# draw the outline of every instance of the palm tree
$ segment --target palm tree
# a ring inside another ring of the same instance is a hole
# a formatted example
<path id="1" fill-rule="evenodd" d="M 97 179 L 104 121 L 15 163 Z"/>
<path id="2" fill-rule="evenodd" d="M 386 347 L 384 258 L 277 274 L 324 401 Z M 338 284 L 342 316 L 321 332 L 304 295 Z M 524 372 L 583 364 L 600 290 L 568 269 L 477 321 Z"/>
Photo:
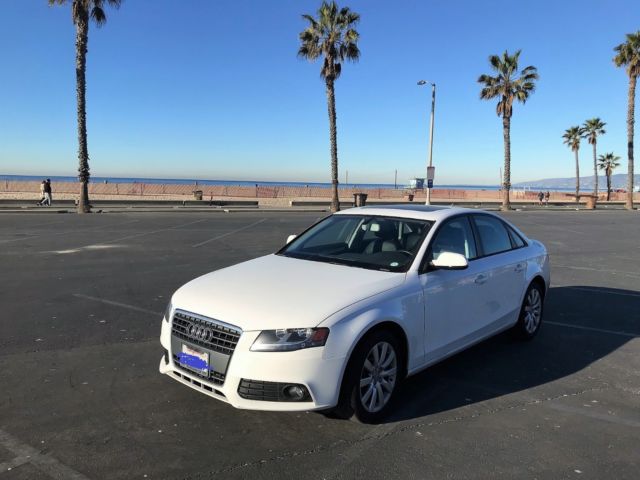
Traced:
<path id="1" fill-rule="evenodd" d="M 506 50 L 501 56 L 493 55 L 488 58 L 492 70 L 498 75 L 494 76 L 483 74 L 478 78 L 478 82 L 484 85 L 480 93 L 480 99 L 489 100 L 495 98 L 499 98 L 496 110 L 497 115 L 503 119 L 504 156 L 503 200 L 502 210 L 510 210 L 510 200 L 509 196 L 511 184 L 510 179 L 511 154 L 510 141 L 510 131 L 513 103 L 515 99 L 524 104 L 531 94 L 535 91 L 536 81 L 539 77 L 536 67 L 530 65 L 518 72 L 518 62 L 521 50 L 517 50 L 512 56 Z"/>
<path id="2" fill-rule="evenodd" d="M 633 147 L 634 141 L 634 114 L 635 92 L 637 78 L 640 74 L 640 30 L 635 33 L 626 35 L 627 41 L 613 48 L 617 53 L 613 60 L 617 67 L 625 66 L 629 77 L 628 98 L 627 123 L 628 151 L 628 168 L 626 208 L 633 210 L 634 169 Z"/>
<path id="3" fill-rule="evenodd" d="M 568 145 L 575 154 L 576 170 L 576 201 L 578 204 L 579 200 L 580 177 L 579 172 L 579 153 L 580 141 L 583 134 L 584 133 L 582 128 L 578 126 L 573 126 L 566 130 L 563 135 L 564 143 Z"/>
<path id="4" fill-rule="evenodd" d="M 598 167 L 605 172 L 607 183 L 607 201 L 611 200 L 610 199 L 611 187 L 611 176 L 614 169 L 620 165 L 618 161 L 620 157 L 615 155 L 611 152 L 603 155 L 600 155 L 598 161 Z"/>
<path id="5" fill-rule="evenodd" d="M 90 20 L 93 20 L 98 27 L 102 26 L 106 21 L 105 4 L 118 8 L 123 0 L 47 0 L 50 6 L 71 3 L 72 20 L 76 28 L 76 84 L 77 106 L 78 138 L 79 180 L 81 184 L 80 196 L 78 203 L 78 213 L 88 213 L 90 209 L 88 194 L 88 185 L 90 177 L 86 122 L 86 60 Z"/>
<path id="6" fill-rule="evenodd" d="M 593 193 L 596 197 L 598 194 L 598 184 L 597 151 L 597 137 L 606 133 L 604 129 L 606 123 L 601 121 L 600 118 L 591 118 L 593 119 L 586 120 L 583 125 L 583 138 L 587 139 L 589 144 L 591 144 L 593 148 L 594 185 L 594 189 Z"/>
<path id="7" fill-rule="evenodd" d="M 335 95 L 334 86 L 335 80 L 340 77 L 342 64 L 345 60 L 354 61 L 359 60 L 360 52 L 357 45 L 359 34 L 354 28 L 360 18 L 359 14 L 353 12 L 347 7 L 339 8 L 335 1 L 323 1 L 317 13 L 317 18 L 306 14 L 301 16 L 310 24 L 299 36 L 301 43 L 298 53 L 299 57 L 314 61 L 322 56 L 324 60 L 320 76 L 325 80 L 328 105 L 330 136 L 332 193 L 331 212 L 340 210 L 338 191 L 338 165 L 336 119 Z"/>

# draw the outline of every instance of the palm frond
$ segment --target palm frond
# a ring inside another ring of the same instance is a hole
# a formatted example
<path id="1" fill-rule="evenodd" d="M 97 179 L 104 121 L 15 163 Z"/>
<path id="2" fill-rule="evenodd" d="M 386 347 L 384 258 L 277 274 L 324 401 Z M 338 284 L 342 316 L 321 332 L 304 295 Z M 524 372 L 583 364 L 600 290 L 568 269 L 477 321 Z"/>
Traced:
<path id="1" fill-rule="evenodd" d="M 569 146 L 572 151 L 575 151 L 579 149 L 580 143 L 581 137 L 582 139 L 583 129 L 579 126 L 573 126 L 565 130 L 563 137 L 563 143 Z"/>
<path id="2" fill-rule="evenodd" d="M 599 155 L 598 160 L 598 165 L 599 169 L 611 172 L 616 168 L 620 166 L 619 161 L 621 157 L 614 155 L 613 151 L 608 153 Z"/>
<path id="3" fill-rule="evenodd" d="M 321 70 L 321 76 L 326 79 L 335 79 L 340 76 L 342 68 L 341 63 L 345 61 L 358 62 L 360 51 L 357 44 L 359 40 L 359 34 L 355 28 L 360 19 L 360 15 L 352 11 L 347 7 L 339 8 L 335 1 L 329 1 L 324 0 L 320 6 L 315 17 L 306 13 L 301 17 L 309 23 L 309 27 L 299 34 L 299 38 L 301 43 L 298 52 L 298 56 L 310 60 L 315 60 L 322 56 L 324 61 Z"/>
<path id="4" fill-rule="evenodd" d="M 583 138 L 587 139 L 589 144 L 593 144 L 597 143 L 597 137 L 606 133 L 606 131 L 604 128 L 607 124 L 600 119 L 596 117 L 585 121 L 582 127 L 583 131 Z"/>
<path id="5" fill-rule="evenodd" d="M 480 99 L 487 100 L 499 97 L 500 99 L 496 107 L 497 116 L 510 117 L 512 114 L 514 100 L 524 104 L 535 90 L 536 82 L 539 78 L 536 67 L 528 66 L 518 72 L 518 64 L 521 50 L 517 50 L 512 56 L 506 50 L 500 55 L 490 55 L 489 60 L 490 68 L 498 74 L 494 76 L 484 74 L 479 76 L 477 82 L 483 85 L 480 92 Z"/>
<path id="6" fill-rule="evenodd" d="M 90 16 L 94 21 L 98 27 L 99 27 L 105 24 L 107 19 L 105 13 L 103 9 L 96 6 L 94 6 L 91 10 Z"/>
<path id="7" fill-rule="evenodd" d="M 105 24 L 107 19 L 105 8 L 105 5 L 118 9 L 121 5 L 123 0 L 48 0 L 48 4 L 51 6 L 58 5 L 63 5 L 67 3 L 71 3 L 71 11 L 73 22 L 76 24 L 81 21 L 87 21 L 91 19 L 95 22 L 97 26 L 101 26 Z"/>
<path id="8" fill-rule="evenodd" d="M 626 34 L 626 42 L 625 42 L 613 48 L 616 53 L 613 59 L 614 64 L 618 67 L 626 67 L 627 74 L 630 76 L 640 76 L 640 30 L 635 33 Z"/>

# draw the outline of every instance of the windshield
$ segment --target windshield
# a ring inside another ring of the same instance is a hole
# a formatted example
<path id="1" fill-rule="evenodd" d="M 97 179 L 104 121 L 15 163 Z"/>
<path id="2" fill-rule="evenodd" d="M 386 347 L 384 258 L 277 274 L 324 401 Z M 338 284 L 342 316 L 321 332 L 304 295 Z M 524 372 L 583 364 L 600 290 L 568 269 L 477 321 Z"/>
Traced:
<path id="1" fill-rule="evenodd" d="M 424 238 L 433 224 L 429 221 L 365 215 L 333 215 L 313 226 L 282 249 L 278 254 L 283 256 L 385 271 L 404 272 L 408 270 Z"/>

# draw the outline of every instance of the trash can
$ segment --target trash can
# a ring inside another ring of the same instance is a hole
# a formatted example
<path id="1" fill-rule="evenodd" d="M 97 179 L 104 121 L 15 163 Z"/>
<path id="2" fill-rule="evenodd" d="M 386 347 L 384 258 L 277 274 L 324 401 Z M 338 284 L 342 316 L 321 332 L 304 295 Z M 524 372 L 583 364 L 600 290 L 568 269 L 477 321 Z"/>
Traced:
<path id="1" fill-rule="evenodd" d="M 586 209 L 594 209 L 596 208 L 597 198 L 596 196 L 592 195 L 586 197 Z"/>
<path id="2" fill-rule="evenodd" d="M 203 198 L 203 191 L 201 190 L 195 190 L 193 191 L 194 199 L 197 200 L 202 200 Z"/>
<path id="3" fill-rule="evenodd" d="M 410 193 L 409 193 L 405 195 L 408 200 L 408 201 L 412 202 L 414 199 L 414 194 Z"/>
<path id="4" fill-rule="evenodd" d="M 354 196 L 354 206 L 357 207 L 362 207 L 366 205 L 366 199 L 367 201 L 368 194 L 364 193 L 355 193 Z"/>

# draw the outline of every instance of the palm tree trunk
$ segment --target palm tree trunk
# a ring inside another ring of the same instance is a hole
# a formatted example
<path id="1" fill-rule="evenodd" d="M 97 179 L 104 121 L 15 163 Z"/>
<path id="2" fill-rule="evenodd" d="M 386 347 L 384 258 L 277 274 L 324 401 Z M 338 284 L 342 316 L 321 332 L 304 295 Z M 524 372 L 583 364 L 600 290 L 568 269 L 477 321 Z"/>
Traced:
<path id="1" fill-rule="evenodd" d="M 593 193 L 597 198 L 598 194 L 598 176 L 597 163 L 597 159 L 596 142 L 594 141 L 593 145 L 593 149 L 594 181 L 594 189 Z"/>
<path id="2" fill-rule="evenodd" d="M 87 140 L 86 117 L 86 58 L 88 41 L 89 21 L 88 15 L 83 15 L 84 18 L 77 19 L 76 24 L 76 79 L 77 101 L 78 143 L 78 155 L 79 165 L 78 170 L 79 174 L 78 176 L 81 186 L 79 199 L 77 209 L 77 213 L 86 213 L 90 212 L 90 208 L 88 194 L 88 184 L 90 176 Z"/>
<path id="3" fill-rule="evenodd" d="M 607 187 L 607 201 L 610 201 L 611 185 L 611 171 L 607 169 L 606 173 Z"/>
<path id="4" fill-rule="evenodd" d="M 628 174 L 626 208 L 632 210 L 633 208 L 634 169 L 633 147 L 634 139 L 634 114 L 635 92 L 637 77 L 632 75 L 629 80 L 628 103 L 627 128 L 628 142 Z"/>
<path id="5" fill-rule="evenodd" d="M 331 78 L 327 78 L 326 83 L 326 91 L 328 103 L 328 111 L 330 131 L 331 174 L 332 190 L 331 211 L 336 212 L 340 210 L 340 207 L 338 191 L 338 167 L 337 144 L 336 112 L 335 103 L 334 80 Z"/>
<path id="6" fill-rule="evenodd" d="M 580 185 L 579 164 L 579 149 L 575 150 L 576 172 L 576 203 L 579 203 L 580 193 Z"/>
<path id="7" fill-rule="evenodd" d="M 510 180 L 510 165 L 511 161 L 510 148 L 510 116 L 503 116 L 504 156 L 504 166 L 503 189 L 502 210 L 506 211 L 511 209 L 510 202 L 510 189 L 511 185 Z"/>

